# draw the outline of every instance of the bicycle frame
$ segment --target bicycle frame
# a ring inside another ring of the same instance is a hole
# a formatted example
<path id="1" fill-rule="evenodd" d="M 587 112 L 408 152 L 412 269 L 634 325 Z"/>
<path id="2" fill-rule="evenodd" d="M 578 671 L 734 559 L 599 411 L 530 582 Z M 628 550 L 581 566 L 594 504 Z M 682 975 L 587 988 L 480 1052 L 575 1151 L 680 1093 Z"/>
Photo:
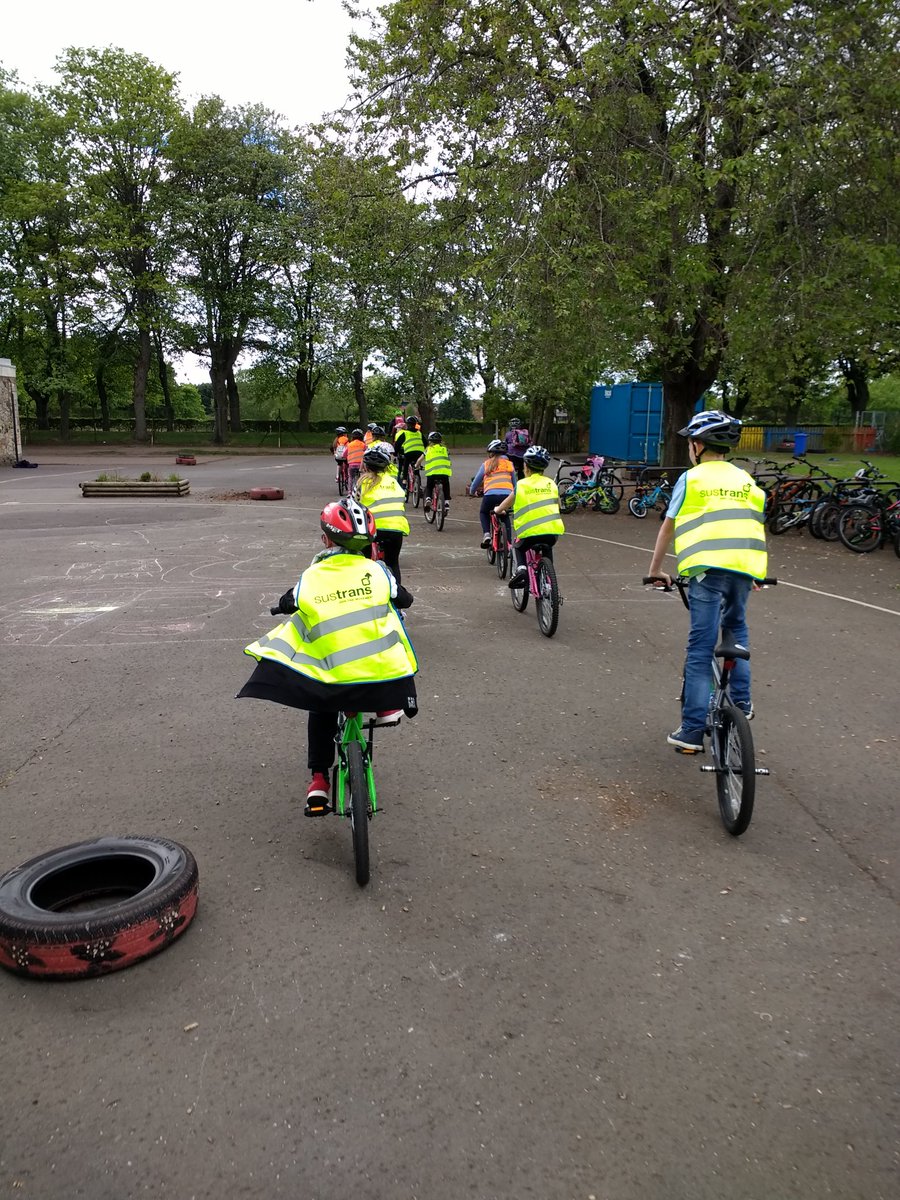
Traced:
<path id="1" fill-rule="evenodd" d="M 352 715 L 340 714 L 336 741 L 338 752 L 338 762 L 334 769 L 334 810 L 339 817 L 350 817 L 347 806 L 348 784 L 348 771 L 347 746 L 352 742 L 358 742 L 362 749 L 369 795 L 370 814 L 377 812 L 377 796 L 372 762 L 374 730 L 371 723 L 364 732 L 362 714 L 358 713 Z"/>

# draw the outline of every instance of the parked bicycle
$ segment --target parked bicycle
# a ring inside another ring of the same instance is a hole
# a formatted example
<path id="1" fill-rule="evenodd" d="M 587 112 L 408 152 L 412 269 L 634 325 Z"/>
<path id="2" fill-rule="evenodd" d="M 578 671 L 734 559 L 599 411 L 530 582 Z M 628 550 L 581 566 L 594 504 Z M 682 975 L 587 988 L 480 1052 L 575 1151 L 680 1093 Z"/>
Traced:
<path id="1" fill-rule="evenodd" d="M 490 516 L 490 541 L 486 549 L 487 558 L 489 563 L 496 566 L 497 573 L 500 579 L 505 579 L 512 566 L 512 552 L 507 522 L 491 511 Z"/>
<path id="2" fill-rule="evenodd" d="M 513 607 L 521 613 L 527 608 L 529 596 L 534 597 L 538 625 L 541 633 L 548 638 L 553 636 L 558 628 L 559 614 L 563 599 L 560 594 L 554 562 L 546 554 L 548 547 L 537 543 L 526 550 L 526 564 L 527 578 L 523 585 L 510 589 Z"/>
<path id="3" fill-rule="evenodd" d="M 866 553 L 890 543 L 894 546 L 896 554 L 900 557 L 900 493 L 894 490 L 874 497 L 866 503 L 851 503 L 841 513 L 838 528 L 839 538 L 843 545 L 856 553 Z"/>
<path id="4" fill-rule="evenodd" d="M 715 648 L 711 662 L 711 687 L 707 728 L 713 765 L 701 765 L 701 771 L 715 774 L 719 810 L 724 827 L 734 837 L 747 831 L 754 808 L 756 775 L 769 775 L 768 768 L 756 768 L 753 739 L 748 717 L 732 703 L 729 687 L 731 674 L 738 659 L 749 660 L 750 650 L 736 644 L 723 630 L 722 639 Z M 677 589 L 685 607 L 689 608 L 687 576 L 675 576 L 671 587 L 665 585 L 657 578 L 644 576 L 643 583 L 668 592 Z M 761 581 L 761 586 L 776 585 L 777 579 L 768 578 Z"/>
<path id="5" fill-rule="evenodd" d="M 615 474 L 602 470 L 603 459 L 596 455 L 594 460 L 569 472 L 568 476 L 560 475 L 564 468 L 570 468 L 573 464 L 568 460 L 558 460 L 559 466 L 556 473 L 560 510 L 564 513 L 572 513 L 578 508 L 586 508 L 612 515 L 620 508 L 621 484 Z"/>
<path id="6" fill-rule="evenodd" d="M 658 511 L 660 520 L 663 520 L 671 500 L 672 492 L 667 476 L 664 474 L 652 484 L 640 482 L 636 484 L 634 495 L 629 498 L 628 505 L 629 512 L 636 518 L 641 519 L 645 518 L 650 511 Z"/>

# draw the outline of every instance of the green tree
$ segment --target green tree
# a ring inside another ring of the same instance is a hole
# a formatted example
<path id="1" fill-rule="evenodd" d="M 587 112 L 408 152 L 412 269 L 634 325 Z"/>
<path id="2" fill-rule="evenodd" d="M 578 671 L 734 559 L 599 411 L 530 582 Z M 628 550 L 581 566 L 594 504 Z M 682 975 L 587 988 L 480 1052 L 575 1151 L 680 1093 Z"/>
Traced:
<path id="1" fill-rule="evenodd" d="M 267 350 L 270 345 L 265 329 L 265 318 L 271 309 L 271 282 L 277 269 L 286 193 L 290 183 L 291 157 L 285 152 L 287 136 L 272 113 L 259 105 L 231 109 L 217 96 L 201 99 L 190 115 L 177 124 L 166 150 L 171 175 L 167 192 L 170 215 L 169 238 L 178 251 L 177 277 L 186 294 L 182 323 L 183 347 L 210 359 L 215 441 L 224 444 L 228 430 L 241 428 L 235 367 L 245 349 Z"/>
<path id="2" fill-rule="evenodd" d="M 137 344 L 133 388 L 135 436 L 139 442 L 147 437 L 145 405 L 153 348 L 152 335 L 164 281 L 154 255 L 164 216 L 161 205 L 162 154 L 180 111 L 174 76 L 142 56 L 111 47 L 102 50 L 69 48 L 56 63 L 61 83 L 46 92 L 54 108 L 68 128 L 73 188 L 84 213 L 85 237 L 97 257 L 97 269 L 105 274 L 109 301 L 115 300 L 134 332 Z"/>

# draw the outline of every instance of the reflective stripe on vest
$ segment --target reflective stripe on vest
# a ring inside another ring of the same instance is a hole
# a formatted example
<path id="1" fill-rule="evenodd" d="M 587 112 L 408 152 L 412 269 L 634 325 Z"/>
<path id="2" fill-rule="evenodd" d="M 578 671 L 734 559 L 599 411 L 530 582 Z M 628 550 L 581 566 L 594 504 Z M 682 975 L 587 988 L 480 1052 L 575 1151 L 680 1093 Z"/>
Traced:
<path id="1" fill-rule="evenodd" d="M 366 449 L 365 444 L 362 440 L 356 439 L 348 444 L 347 451 L 347 459 L 350 466 L 358 468 L 362 465 L 362 460 Z"/>
<path id="2" fill-rule="evenodd" d="M 746 472 L 723 460 L 700 464 L 687 472 L 684 499 L 675 520 L 675 550 L 679 574 L 696 574 L 707 567 L 729 570 L 759 579 L 766 576 L 767 558 L 764 525 L 764 493 Z"/>
<path id="3" fill-rule="evenodd" d="M 401 621 L 390 600 L 390 580 L 383 568 L 356 555 L 338 554 L 312 566 L 302 574 L 297 595 L 298 613 L 245 649 L 245 653 L 259 660 L 273 661 L 323 683 L 379 682 L 415 674 L 417 667 L 416 657 Z"/>
<path id="4" fill-rule="evenodd" d="M 395 477 L 383 473 L 370 485 L 360 490 L 360 500 L 372 513 L 377 529 L 409 534 L 409 524 L 405 512 L 405 493 Z"/>
<path id="5" fill-rule="evenodd" d="M 565 532 L 565 527 L 560 515 L 557 484 L 553 481 L 541 475 L 532 475 L 518 482 L 513 507 L 513 527 L 517 538 L 534 537 L 543 534 L 560 534 Z"/>
<path id="6" fill-rule="evenodd" d="M 445 475 L 450 477 L 452 473 L 451 461 L 446 447 L 440 444 L 428 445 L 425 451 L 425 462 L 424 467 L 426 476 L 435 475 Z"/>
<path id="7" fill-rule="evenodd" d="M 485 494 L 490 492 L 507 494 L 513 491 L 515 486 L 515 469 L 506 457 L 500 457 L 494 470 L 490 468 L 490 459 L 485 461 L 484 466 L 485 471 L 482 487 Z"/>
<path id="8" fill-rule="evenodd" d="M 402 450 L 404 454 L 410 454 L 416 451 L 423 454 L 425 447 L 421 431 L 406 430 L 403 437 L 402 444 Z"/>

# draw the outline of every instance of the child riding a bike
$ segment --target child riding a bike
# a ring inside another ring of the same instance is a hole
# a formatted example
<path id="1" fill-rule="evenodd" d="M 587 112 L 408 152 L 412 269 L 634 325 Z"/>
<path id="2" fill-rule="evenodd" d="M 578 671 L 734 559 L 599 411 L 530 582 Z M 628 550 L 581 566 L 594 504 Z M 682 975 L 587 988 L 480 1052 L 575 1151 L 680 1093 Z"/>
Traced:
<path id="1" fill-rule="evenodd" d="M 426 450 L 416 461 L 414 469 L 418 470 L 424 466 L 427 485 L 426 489 L 425 506 L 427 510 L 432 503 L 431 498 L 434 487 L 439 483 L 443 485 L 444 503 L 444 512 L 450 511 L 450 480 L 452 473 L 452 466 L 448 450 L 443 441 L 443 437 L 437 430 L 428 434 Z"/>
<path id="2" fill-rule="evenodd" d="M 236 698 L 260 698 L 308 711 L 308 766 L 312 776 L 307 792 L 306 815 L 322 815 L 331 811 L 329 774 L 333 764 L 339 712 L 375 712 L 375 725 L 397 725 L 404 711 L 412 718 L 417 710 L 415 679 L 418 663 L 398 610 L 412 604 L 413 598 L 380 562 L 371 562 L 362 556 L 376 535 L 372 513 L 350 498 L 327 504 L 319 518 L 325 550 L 318 553 L 293 588 L 282 596 L 277 608 L 289 618 L 243 650 L 258 661 L 255 670 Z"/>
<path id="3" fill-rule="evenodd" d="M 351 489 L 359 477 L 361 471 L 363 458 L 366 448 L 362 431 L 354 428 L 351 432 L 349 442 L 346 449 L 346 457 L 349 469 L 349 482 Z"/>
<path id="4" fill-rule="evenodd" d="M 400 430 L 395 437 L 395 446 L 400 468 L 399 475 L 401 482 L 407 479 L 408 469 L 424 452 L 425 447 L 418 417 L 411 416 L 406 419 L 405 429 Z"/>
<path id="5" fill-rule="evenodd" d="M 483 497 L 479 514 L 482 531 L 481 549 L 487 548 L 491 544 L 490 514 L 506 498 L 512 495 L 516 480 L 515 468 L 507 456 L 505 443 L 499 439 L 493 439 L 487 446 L 487 458 L 481 465 L 469 486 L 469 495 L 475 495 L 481 488 Z M 507 532 L 509 536 L 509 517 L 504 517 Z"/>
<path id="6" fill-rule="evenodd" d="M 678 573 L 689 577 L 688 593 L 691 625 L 686 655 L 681 725 L 666 740 L 681 753 L 703 753 L 710 691 L 710 662 L 721 630 L 749 650 L 746 603 L 754 582 L 765 578 L 767 562 L 764 522 L 765 495 L 749 474 L 724 458 L 740 442 L 742 422 L 716 409 L 695 414 L 679 434 L 688 439 L 691 468 L 678 479 L 655 545 L 647 576 L 671 586 L 671 576 L 662 569 L 663 560 L 674 536 Z M 731 692 L 735 705 L 752 719 L 750 662 L 739 658 L 731 675 Z"/>
<path id="7" fill-rule="evenodd" d="M 514 494 L 506 497 L 494 510 L 499 517 L 512 508 L 515 541 L 516 569 L 508 583 L 509 589 L 523 587 L 527 584 L 526 551 L 537 543 L 545 547 L 546 557 L 552 561 L 554 544 L 565 529 L 560 513 L 558 487 L 555 481 L 545 476 L 544 472 L 550 463 L 550 452 L 540 445 L 532 445 L 524 452 L 524 477 L 516 483 Z"/>
<path id="8" fill-rule="evenodd" d="M 401 580 L 399 559 L 404 536 L 409 533 L 409 523 L 405 513 L 405 492 L 391 469 L 393 453 L 389 444 L 377 442 L 371 445 L 363 456 L 363 472 L 354 490 L 354 497 L 370 510 L 375 521 L 376 533 L 375 540 L 381 549 L 386 564 L 399 584 Z"/>

